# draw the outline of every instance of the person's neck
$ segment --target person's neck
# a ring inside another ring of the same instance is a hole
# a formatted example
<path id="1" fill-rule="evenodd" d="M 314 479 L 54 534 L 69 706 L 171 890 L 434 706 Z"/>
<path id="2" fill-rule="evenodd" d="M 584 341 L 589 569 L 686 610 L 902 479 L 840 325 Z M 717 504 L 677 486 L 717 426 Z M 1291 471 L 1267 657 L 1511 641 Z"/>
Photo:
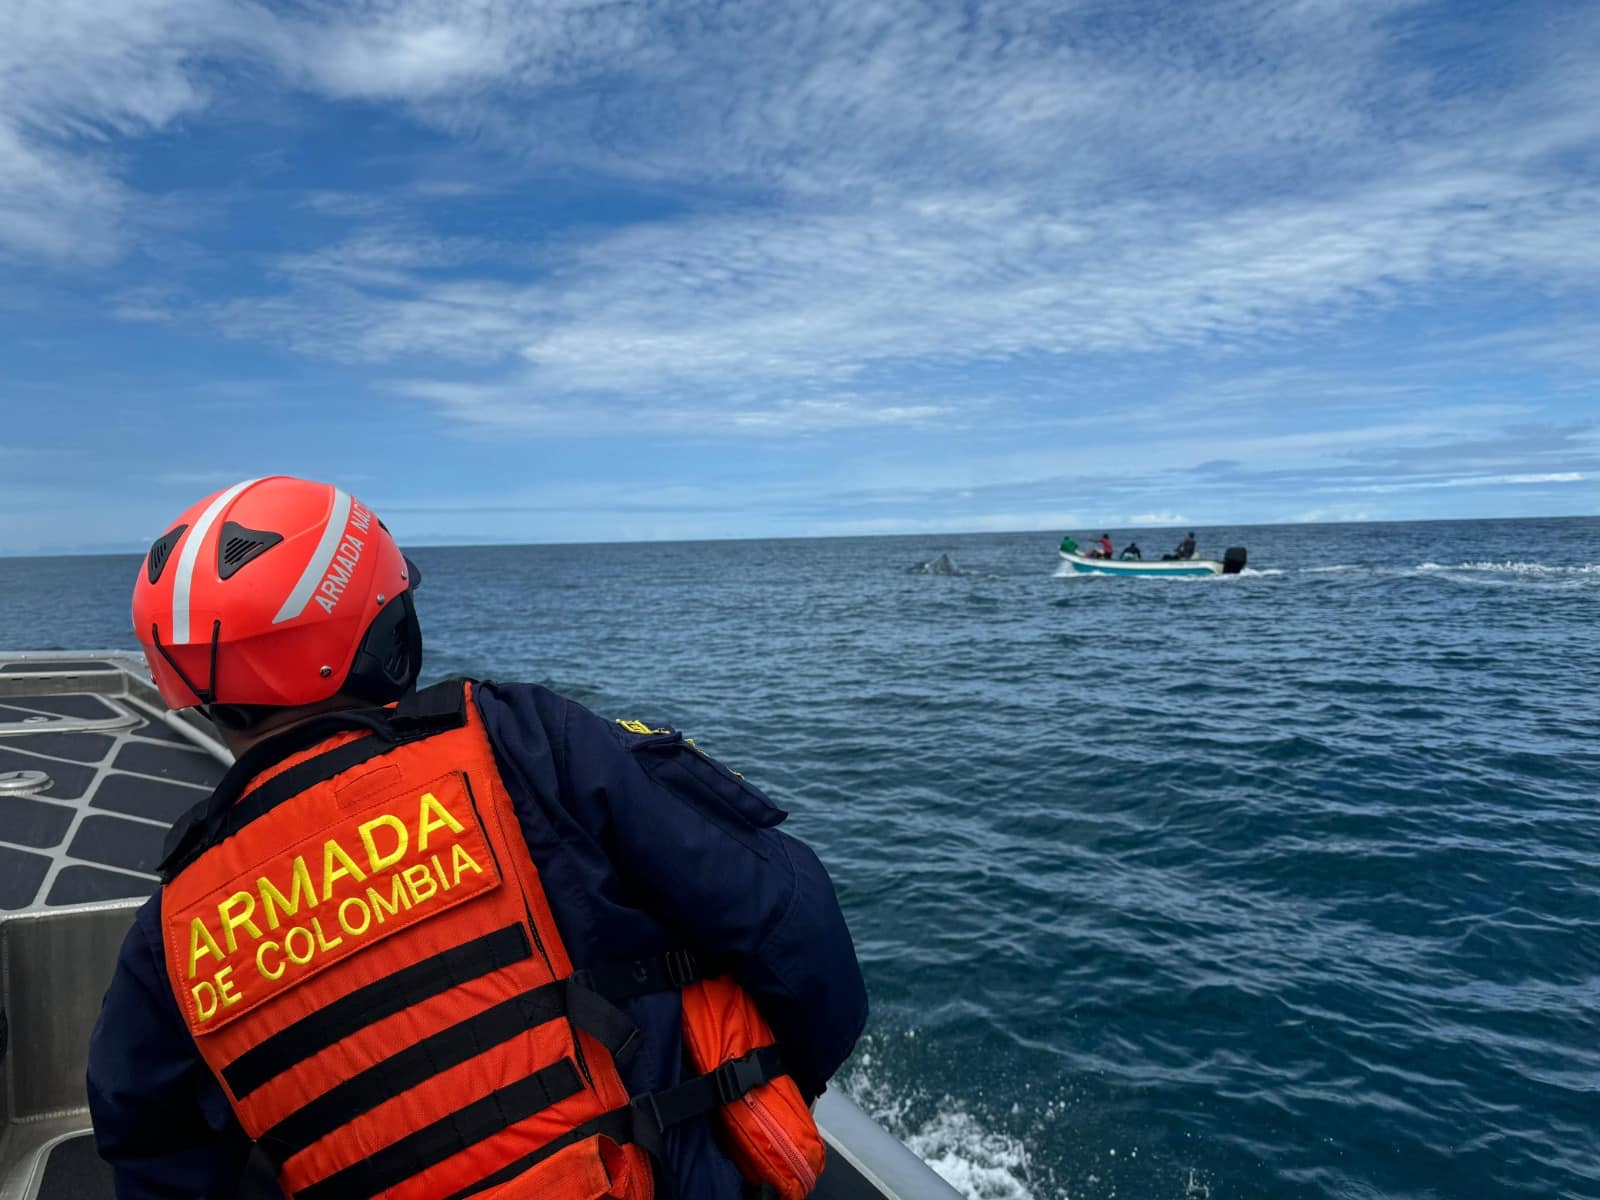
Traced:
<path id="1" fill-rule="evenodd" d="M 364 702 L 347 696 L 337 695 L 316 704 L 281 710 L 266 717 L 244 730 L 236 730 L 218 726 L 218 733 L 224 743 L 237 759 L 259 743 L 324 714 L 367 706 Z"/>

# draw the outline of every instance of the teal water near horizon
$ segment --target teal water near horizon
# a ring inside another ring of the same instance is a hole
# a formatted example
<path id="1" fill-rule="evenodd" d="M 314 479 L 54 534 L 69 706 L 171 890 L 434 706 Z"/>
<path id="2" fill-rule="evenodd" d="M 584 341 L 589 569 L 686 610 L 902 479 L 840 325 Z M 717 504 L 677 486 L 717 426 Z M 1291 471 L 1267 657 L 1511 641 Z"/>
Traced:
<path id="1" fill-rule="evenodd" d="M 837 881 L 869 980 L 875 1016 L 839 1083 L 972 1197 L 1101 1200 L 1600 1198 L 1600 518 L 1199 529 L 1202 553 L 1246 544 L 1252 568 L 1240 578 L 1165 581 L 1057 576 L 1056 532 L 805 540 L 417 549 L 431 677 L 455 672 L 544 682 L 609 715 L 677 725 L 791 809 L 790 831 L 815 844 Z M 0 643 L 17 648 L 133 647 L 126 607 L 136 560 L 127 557 L 0 559 Z M 1158 553 L 1181 531 L 1111 531 Z M 933 575 L 923 566 L 946 552 L 961 574 Z"/>

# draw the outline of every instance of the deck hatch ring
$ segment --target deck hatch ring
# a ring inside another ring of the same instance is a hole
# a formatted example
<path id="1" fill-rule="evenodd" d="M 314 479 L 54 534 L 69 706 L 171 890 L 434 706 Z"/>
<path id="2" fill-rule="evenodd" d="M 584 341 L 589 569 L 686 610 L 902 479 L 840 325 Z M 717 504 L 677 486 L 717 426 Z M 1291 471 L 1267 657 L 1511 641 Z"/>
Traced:
<path id="1" fill-rule="evenodd" d="M 0 796 L 31 794 L 48 790 L 52 784 L 52 778 L 44 771 L 24 770 L 0 772 Z"/>

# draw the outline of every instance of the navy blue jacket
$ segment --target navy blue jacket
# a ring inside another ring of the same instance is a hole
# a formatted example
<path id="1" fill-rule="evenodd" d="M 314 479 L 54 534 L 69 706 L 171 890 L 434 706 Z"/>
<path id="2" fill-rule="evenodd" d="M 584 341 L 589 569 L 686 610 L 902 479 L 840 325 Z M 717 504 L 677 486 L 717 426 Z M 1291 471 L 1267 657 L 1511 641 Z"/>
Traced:
<path id="1" fill-rule="evenodd" d="M 774 828 L 784 815 L 762 794 L 673 735 L 629 731 L 542 687 L 483 683 L 474 695 L 557 925 L 576 968 L 645 957 L 684 945 L 721 960 L 757 1000 L 803 1093 L 816 1095 L 846 1058 L 864 1026 L 867 1006 L 863 981 L 829 877 L 811 850 Z M 114 1168 L 119 1198 L 237 1196 L 251 1145 L 184 1025 L 164 967 L 158 894 L 141 908 L 126 939 L 90 1045 L 88 1096 L 100 1153 Z M 633 1094 L 666 1087 L 684 1078 L 676 993 L 632 999 L 626 1006 L 644 1035 L 642 1049 L 621 1071 Z M 671 1131 L 666 1156 L 682 1198 L 738 1200 L 740 1179 L 700 1118 Z"/>

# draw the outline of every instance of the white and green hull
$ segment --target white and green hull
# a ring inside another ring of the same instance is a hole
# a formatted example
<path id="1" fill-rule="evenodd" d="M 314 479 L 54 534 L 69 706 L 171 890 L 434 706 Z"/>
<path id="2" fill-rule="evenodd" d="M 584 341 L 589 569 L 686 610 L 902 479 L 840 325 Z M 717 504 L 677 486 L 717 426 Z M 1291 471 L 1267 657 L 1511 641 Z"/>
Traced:
<path id="1" fill-rule="evenodd" d="M 1177 560 L 1094 559 L 1060 550 L 1060 557 L 1075 573 L 1126 576 L 1195 577 L 1224 574 L 1224 564 L 1220 561 L 1199 559 Z"/>

